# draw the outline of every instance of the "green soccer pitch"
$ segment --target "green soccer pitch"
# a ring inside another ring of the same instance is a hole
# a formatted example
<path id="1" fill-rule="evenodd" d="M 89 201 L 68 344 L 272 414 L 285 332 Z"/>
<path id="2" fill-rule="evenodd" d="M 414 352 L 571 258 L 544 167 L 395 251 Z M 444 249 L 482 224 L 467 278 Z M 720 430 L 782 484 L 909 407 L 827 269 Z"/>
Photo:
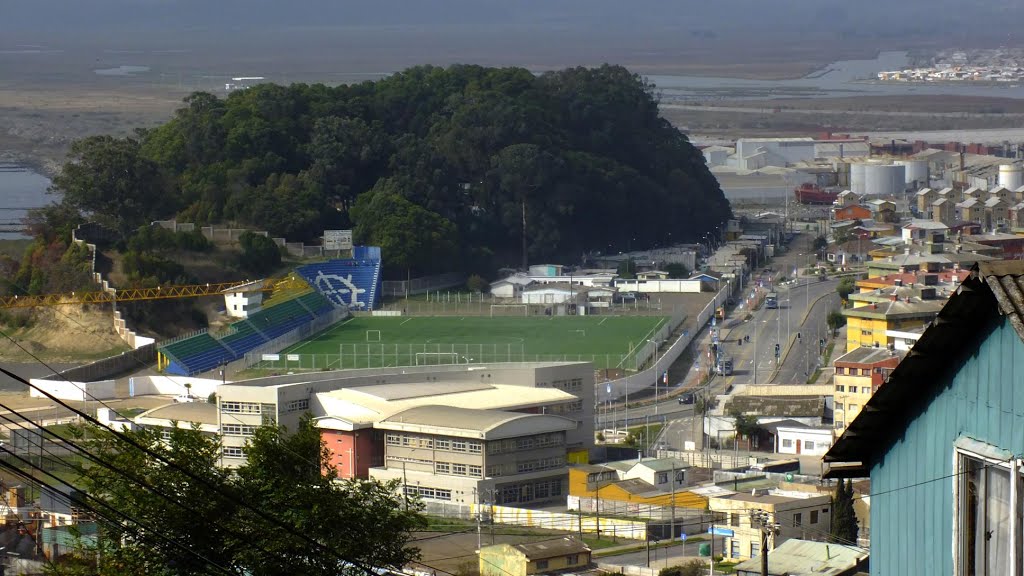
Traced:
<path id="1" fill-rule="evenodd" d="M 350 318 L 307 340 L 299 342 L 280 352 L 278 361 L 264 360 L 257 367 L 277 369 L 343 369 L 376 367 L 531 361 L 591 361 L 598 368 L 636 369 L 634 353 L 668 321 L 665 317 L 641 316 L 503 317 L 362 317 Z"/>

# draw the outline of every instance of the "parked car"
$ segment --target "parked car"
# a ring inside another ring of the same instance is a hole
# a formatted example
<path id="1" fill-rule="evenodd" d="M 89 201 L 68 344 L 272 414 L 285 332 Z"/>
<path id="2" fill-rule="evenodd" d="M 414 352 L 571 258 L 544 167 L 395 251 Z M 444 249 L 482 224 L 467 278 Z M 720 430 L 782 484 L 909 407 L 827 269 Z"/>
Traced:
<path id="1" fill-rule="evenodd" d="M 695 395 L 689 392 L 681 394 L 678 398 L 678 403 L 683 405 L 687 405 L 695 403 Z"/>

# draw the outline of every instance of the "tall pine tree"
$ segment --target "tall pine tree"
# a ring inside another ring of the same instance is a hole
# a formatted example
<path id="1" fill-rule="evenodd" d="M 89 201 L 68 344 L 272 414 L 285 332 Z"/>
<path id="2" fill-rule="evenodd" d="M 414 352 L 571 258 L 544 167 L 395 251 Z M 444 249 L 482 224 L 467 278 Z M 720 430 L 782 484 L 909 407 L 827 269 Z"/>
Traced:
<path id="1" fill-rule="evenodd" d="M 832 499 L 833 509 L 832 522 L 830 532 L 830 541 L 848 544 L 856 543 L 859 531 L 856 515 L 853 504 L 854 500 L 852 481 L 840 480 L 837 485 L 835 494 Z"/>

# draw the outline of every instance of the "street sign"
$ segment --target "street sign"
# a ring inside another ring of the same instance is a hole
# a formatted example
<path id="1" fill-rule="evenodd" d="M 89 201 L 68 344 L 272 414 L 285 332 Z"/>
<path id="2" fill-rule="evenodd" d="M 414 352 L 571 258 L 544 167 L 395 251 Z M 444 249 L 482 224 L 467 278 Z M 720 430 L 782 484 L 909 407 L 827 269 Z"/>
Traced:
<path id="1" fill-rule="evenodd" d="M 324 250 L 347 250 L 351 249 L 353 245 L 352 234 L 352 230 L 324 230 Z"/>
<path id="2" fill-rule="evenodd" d="M 606 384 L 606 394 L 610 395 L 612 387 L 610 382 Z"/>
<path id="3" fill-rule="evenodd" d="M 733 530 L 718 527 L 708 528 L 707 534 L 731 537 L 735 535 Z"/>
<path id="4" fill-rule="evenodd" d="M 687 538 L 687 534 L 682 532 L 679 538 L 682 542 L 686 542 Z"/>
<path id="5" fill-rule="evenodd" d="M 280 361 L 280 355 L 278 354 L 262 354 L 261 359 L 263 361 Z"/>
<path id="6" fill-rule="evenodd" d="M 290 361 L 300 361 L 300 355 L 298 354 L 288 354 L 287 356 L 287 360 Z"/>

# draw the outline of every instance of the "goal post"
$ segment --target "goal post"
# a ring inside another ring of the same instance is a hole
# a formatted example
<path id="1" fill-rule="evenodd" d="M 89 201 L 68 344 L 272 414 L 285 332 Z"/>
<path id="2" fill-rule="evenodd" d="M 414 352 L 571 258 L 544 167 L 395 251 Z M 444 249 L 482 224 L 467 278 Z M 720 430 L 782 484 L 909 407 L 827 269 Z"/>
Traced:
<path id="1" fill-rule="evenodd" d="M 426 365 L 459 364 L 461 355 L 456 352 L 417 352 L 415 355 L 415 366 Z M 448 358 L 451 362 L 443 362 L 440 360 Z M 432 358 L 437 359 L 437 362 L 428 362 Z"/>
<path id="2" fill-rule="evenodd" d="M 366 330 L 366 342 L 381 342 L 381 330 Z"/>
<path id="3" fill-rule="evenodd" d="M 498 311 L 497 315 L 519 315 L 514 311 L 522 309 L 522 316 L 529 316 L 528 305 L 526 304 L 490 304 L 490 316 L 493 317 L 496 315 L 496 311 Z M 505 310 L 509 310 L 508 314 L 501 313 Z"/>

